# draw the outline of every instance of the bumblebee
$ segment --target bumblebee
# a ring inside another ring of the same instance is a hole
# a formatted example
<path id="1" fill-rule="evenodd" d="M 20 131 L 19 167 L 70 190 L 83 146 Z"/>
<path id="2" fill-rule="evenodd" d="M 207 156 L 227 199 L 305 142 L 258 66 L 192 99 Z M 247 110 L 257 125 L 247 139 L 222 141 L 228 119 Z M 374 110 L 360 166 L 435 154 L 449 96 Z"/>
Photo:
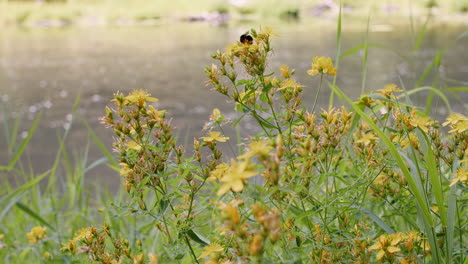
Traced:
<path id="1" fill-rule="evenodd" d="M 253 37 L 249 35 L 246 33 L 240 36 L 240 41 L 241 43 L 250 45 L 253 44 Z"/>

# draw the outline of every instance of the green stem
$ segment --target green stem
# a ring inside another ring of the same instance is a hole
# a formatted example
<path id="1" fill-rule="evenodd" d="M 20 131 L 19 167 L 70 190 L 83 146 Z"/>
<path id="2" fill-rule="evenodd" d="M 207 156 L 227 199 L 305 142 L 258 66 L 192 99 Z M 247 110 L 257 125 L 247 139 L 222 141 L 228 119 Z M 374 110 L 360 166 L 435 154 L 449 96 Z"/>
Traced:
<path id="1" fill-rule="evenodd" d="M 272 102 L 270 102 L 270 98 L 267 92 L 267 97 L 268 103 L 272 112 L 273 117 L 275 121 L 277 129 L 278 129 L 279 134 L 282 134 L 281 126 L 280 125 L 277 118 L 275 110 L 274 110 Z"/>
<path id="2" fill-rule="evenodd" d="M 195 261 L 195 262 L 199 264 L 199 262 L 191 245 L 189 239 L 188 241 L 187 235 L 184 235 L 185 241 L 188 246 L 193 257 Z"/>
<path id="3" fill-rule="evenodd" d="M 315 109 L 317 102 L 320 91 L 322 86 L 323 78 L 323 73 L 321 73 L 321 75 L 319 87 L 317 92 L 316 95 L 312 109 L 311 113 L 312 112 L 313 113 Z"/>

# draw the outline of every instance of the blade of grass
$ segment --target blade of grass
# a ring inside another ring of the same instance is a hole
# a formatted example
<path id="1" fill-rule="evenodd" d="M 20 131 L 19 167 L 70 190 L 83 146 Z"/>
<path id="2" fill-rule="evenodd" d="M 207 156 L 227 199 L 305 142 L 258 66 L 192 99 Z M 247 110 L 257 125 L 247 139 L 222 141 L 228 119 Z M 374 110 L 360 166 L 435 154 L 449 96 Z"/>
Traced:
<path id="1" fill-rule="evenodd" d="M 20 194 L 12 198 L 9 203 L 6 204 L 0 214 L 0 221 L 2 221 L 2 220 L 15 204 L 18 201 L 22 198 L 22 193 L 20 193 Z"/>
<path id="2" fill-rule="evenodd" d="M 13 123 L 13 128 L 11 134 L 11 138 L 8 139 L 9 143 L 8 148 L 8 152 L 11 153 L 12 153 L 15 145 L 15 143 L 17 139 L 19 127 L 21 119 L 21 117 L 17 117 L 19 118 L 16 118 L 14 124 Z"/>
<path id="3" fill-rule="evenodd" d="M 21 156 L 32 137 L 33 136 L 36 129 L 42 116 L 42 110 L 36 117 L 33 122 L 30 129 L 29 130 L 26 137 L 22 142 L 18 149 L 17 149 L 15 154 L 11 160 L 10 161 L 7 167 L 7 170 L 12 170 L 15 165 Z M 2 170 L 0 167 L 0 171 Z"/>
<path id="4" fill-rule="evenodd" d="M 412 90 L 403 92 L 402 94 L 397 97 L 400 98 L 404 96 L 408 96 L 422 91 L 429 90 L 435 93 L 436 94 L 443 100 L 449 111 L 450 112 L 452 112 L 451 106 L 449 101 L 447 97 L 444 94 L 444 93 L 439 90 L 434 88 L 435 87 L 427 86 L 423 86 L 425 87 L 420 87 L 413 89 Z"/>
<path id="5" fill-rule="evenodd" d="M 428 25 L 431 18 L 431 13 L 429 13 L 423 26 L 418 34 L 418 36 L 416 41 L 413 47 L 413 52 L 416 52 L 421 48 L 423 40 L 424 40 L 425 34 L 427 30 Z"/>
<path id="6" fill-rule="evenodd" d="M 363 213 L 370 217 L 373 221 L 383 229 L 389 234 L 392 234 L 396 232 L 390 227 L 380 218 L 369 210 L 363 207 L 354 205 L 352 206 L 350 206 L 359 210 Z"/>
<path id="7" fill-rule="evenodd" d="M 20 202 L 16 202 L 15 205 L 21 210 L 35 219 L 42 224 L 48 227 L 54 231 L 55 231 L 55 228 L 51 225 L 38 214 L 28 207 Z"/>
<path id="8" fill-rule="evenodd" d="M 28 182 L 19 187 L 13 192 L 6 196 L 1 198 L 0 200 L 0 204 L 3 203 L 5 203 L 13 199 L 20 194 L 30 188 L 37 184 L 39 182 L 50 173 L 50 169 L 42 174 L 34 178 Z"/>
<path id="9" fill-rule="evenodd" d="M 427 146 L 425 158 L 427 166 L 427 168 L 435 199 L 439 208 L 440 215 L 442 223 L 445 228 L 447 225 L 447 217 L 444 200 L 443 193 L 443 189 L 437 168 L 435 159 L 430 140 L 429 139 L 426 134 L 422 133 L 426 142 Z"/>
<path id="10" fill-rule="evenodd" d="M 468 86 L 463 86 L 459 87 L 450 87 L 442 88 L 442 90 L 452 92 L 464 92 L 468 91 Z"/>
<path id="11" fill-rule="evenodd" d="M 369 12 L 367 22 L 365 39 L 364 44 L 364 52 L 362 70 L 362 76 L 361 89 L 361 93 L 359 94 L 364 94 L 366 89 L 366 80 L 367 74 L 368 54 L 368 39 L 369 35 L 370 19 L 370 9 Z"/>
<path id="12" fill-rule="evenodd" d="M 457 204 L 456 195 L 456 186 L 452 186 L 450 190 L 448 205 L 447 220 L 447 254 L 448 262 L 446 263 L 452 263 L 452 257 L 454 246 L 454 237 L 455 225 L 456 221 L 457 207 L 456 202 Z M 462 241 L 459 242 L 462 243 Z"/>
<path id="13" fill-rule="evenodd" d="M 104 144 L 99 138 L 93 130 L 86 121 L 86 120 L 83 119 L 83 122 L 87 128 L 89 134 L 98 147 L 107 159 L 111 164 L 112 166 L 116 166 L 118 165 L 115 159 L 108 149 Z"/>
<path id="14" fill-rule="evenodd" d="M 340 0 L 339 12 L 337 24 L 337 28 L 336 45 L 337 45 L 336 52 L 336 57 L 335 66 L 338 70 L 339 66 L 341 49 L 341 45 L 342 25 L 342 1 Z M 332 90 L 329 99 L 329 108 L 333 107 L 334 101 L 334 90 Z M 337 76 L 339 73 L 337 72 L 334 77 L 333 82 L 333 86 L 337 85 L 336 84 Z"/>
<path id="15" fill-rule="evenodd" d="M 439 51 L 431 62 L 431 64 L 427 66 L 423 73 L 417 81 L 415 86 L 417 87 L 421 86 L 423 82 L 424 82 L 431 72 L 433 68 L 434 68 L 438 69 L 440 65 L 442 56 L 445 52 L 445 50 L 441 51 Z"/>

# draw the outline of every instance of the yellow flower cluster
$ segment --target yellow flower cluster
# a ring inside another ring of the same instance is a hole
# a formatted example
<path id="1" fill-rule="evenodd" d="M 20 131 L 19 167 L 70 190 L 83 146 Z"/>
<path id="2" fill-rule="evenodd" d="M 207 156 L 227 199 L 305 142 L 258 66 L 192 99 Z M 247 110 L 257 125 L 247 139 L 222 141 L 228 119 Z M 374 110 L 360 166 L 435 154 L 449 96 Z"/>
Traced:
<path id="1" fill-rule="evenodd" d="M 453 179 L 450 185 L 450 187 L 454 185 L 459 182 L 466 184 L 468 184 L 468 168 L 464 167 L 460 167 L 457 171 L 456 176 L 457 177 Z"/>
<path id="2" fill-rule="evenodd" d="M 216 255 L 223 251 L 224 251 L 224 247 L 216 243 L 212 243 L 209 245 L 204 247 L 202 254 L 196 259 L 202 259 L 208 256 L 212 255 Z"/>
<path id="3" fill-rule="evenodd" d="M 258 173 L 249 167 L 249 160 L 238 162 L 232 159 L 231 162 L 231 166 L 224 176 L 220 180 L 223 184 L 216 194 L 220 196 L 224 194 L 231 190 L 234 192 L 241 192 L 244 186 L 244 182 L 249 178 L 254 176 Z"/>
<path id="4" fill-rule="evenodd" d="M 429 117 L 416 115 L 414 111 L 412 113 L 411 119 L 410 117 L 409 122 L 413 127 L 421 129 L 423 132 L 428 133 L 429 128 L 433 123 L 434 125 L 435 121 L 432 121 Z"/>
<path id="5" fill-rule="evenodd" d="M 30 244 L 37 244 L 39 241 L 44 239 L 47 238 L 46 234 L 47 228 L 40 226 L 36 226 L 32 228 L 28 234 L 27 232 L 27 237 L 29 241 Z"/>
<path id="6" fill-rule="evenodd" d="M 458 113 L 452 113 L 447 117 L 447 121 L 443 123 L 443 126 L 450 126 L 452 129 L 448 132 L 451 133 L 462 133 L 466 131 L 468 131 L 468 117 Z"/>
<path id="7" fill-rule="evenodd" d="M 327 74 L 331 76 L 337 75 L 336 74 L 337 70 L 333 65 L 331 58 L 322 56 L 320 57 L 314 57 L 313 60 L 311 67 L 307 72 L 309 75 L 314 76 L 320 74 Z"/>
<path id="8" fill-rule="evenodd" d="M 150 94 L 145 91 L 140 89 L 141 90 L 136 90 L 130 93 L 129 95 L 125 97 L 125 101 L 126 100 L 131 103 L 136 103 L 140 106 L 144 106 L 146 102 L 147 101 L 151 101 L 155 102 L 159 100 L 158 99 L 150 96 Z"/>
<path id="9" fill-rule="evenodd" d="M 201 137 L 201 138 L 203 141 L 211 143 L 216 142 L 225 142 L 230 138 L 228 137 L 221 136 L 221 134 L 220 132 L 210 131 L 208 136 L 206 137 Z"/>
<path id="10" fill-rule="evenodd" d="M 368 248 L 368 250 L 377 251 L 376 257 L 380 264 L 385 261 L 389 261 L 391 264 L 396 257 L 398 252 L 404 251 L 411 252 L 416 249 L 416 246 L 425 250 L 428 251 L 429 249 L 428 243 L 422 239 L 419 233 L 415 231 L 410 231 L 406 233 L 396 232 L 398 233 L 380 235 L 375 243 Z M 405 258 L 401 259 L 400 263 L 411 263 Z"/>

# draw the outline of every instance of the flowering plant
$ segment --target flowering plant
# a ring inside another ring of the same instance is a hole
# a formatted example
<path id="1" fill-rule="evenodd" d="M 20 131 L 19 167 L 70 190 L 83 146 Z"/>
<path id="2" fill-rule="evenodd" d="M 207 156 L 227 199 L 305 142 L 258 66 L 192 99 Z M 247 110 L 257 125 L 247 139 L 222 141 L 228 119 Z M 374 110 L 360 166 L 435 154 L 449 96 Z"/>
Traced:
<path id="1" fill-rule="evenodd" d="M 280 75 L 266 71 L 271 51 L 271 30 L 251 30 L 248 34 L 253 40 L 231 44 L 224 52 L 218 51 L 212 56 L 217 62 L 205 69 L 210 85 L 234 104 L 236 110 L 253 118 L 261 132 L 237 143 L 241 150 L 230 157 L 222 151 L 219 144 L 233 144 L 231 139 L 223 134 L 229 120 L 216 108 L 205 127 L 210 132 L 193 142 L 193 154 L 188 154 L 183 146 L 178 145 L 165 111 L 158 110 L 149 103 L 156 100 L 144 91 L 136 91 L 126 95 L 116 93 L 113 107 L 108 107 L 103 122 L 115 131 L 114 146 L 119 158 L 121 175 L 132 201 L 127 210 L 152 224 L 156 231 L 141 232 L 135 246 L 112 234 L 108 225 L 102 231 L 92 228 L 63 249 L 77 255 L 75 247 L 82 246 L 91 259 L 104 263 L 121 263 L 127 259 L 137 263 L 149 262 L 238 263 L 417 263 L 422 259 L 436 263 L 461 261 L 467 221 L 456 209 L 466 197 L 468 149 L 468 118 L 461 114 L 452 114 L 443 125 L 451 127 L 448 134 L 443 133 L 439 124 L 413 107 L 400 103 L 403 91 L 393 84 L 362 96 L 354 103 L 337 87 L 330 84 L 334 92 L 349 102 L 350 107 L 331 108 L 315 112 L 316 100 L 311 111 L 301 99 L 306 88 L 293 78 L 295 71 L 284 65 L 279 68 Z M 308 74 L 321 76 L 320 88 L 326 75 L 334 76 L 337 72 L 330 58 L 315 57 Z M 105 240 L 113 241 L 106 250 Z"/>

